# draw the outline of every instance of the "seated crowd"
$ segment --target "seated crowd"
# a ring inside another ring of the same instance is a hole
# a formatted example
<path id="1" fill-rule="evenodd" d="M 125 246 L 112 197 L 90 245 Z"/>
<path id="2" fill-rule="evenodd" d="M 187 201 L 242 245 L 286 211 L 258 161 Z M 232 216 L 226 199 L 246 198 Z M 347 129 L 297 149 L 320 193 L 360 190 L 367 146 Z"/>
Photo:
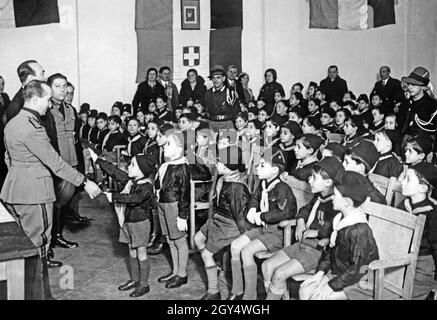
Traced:
<path id="1" fill-rule="evenodd" d="M 130 297 L 139 297 L 150 291 L 149 279 L 150 263 L 147 254 L 159 254 L 165 242 L 170 248 L 172 266 L 168 273 L 157 280 L 170 290 L 188 283 L 187 273 L 190 202 L 195 201 L 210 201 L 214 212 L 194 236 L 194 242 L 202 257 L 207 277 L 207 290 L 202 300 L 219 300 L 217 254 L 223 250 L 230 250 L 232 278 L 232 289 L 228 300 L 256 300 L 258 272 L 262 274 L 268 301 L 282 299 L 288 290 L 288 280 L 293 276 L 313 272 L 312 276 L 299 284 L 299 299 L 372 299 L 373 289 L 360 287 L 360 281 L 366 274 L 363 268 L 379 258 L 378 247 L 361 206 L 367 201 L 391 205 L 369 179 L 370 174 L 402 181 L 402 194 L 407 198 L 400 208 L 413 214 L 426 215 L 413 293 L 413 299 L 431 298 L 437 288 L 437 208 L 436 201 L 437 173 L 436 160 L 437 102 L 429 89 L 429 72 L 421 66 L 400 81 L 390 77 L 390 67 L 381 67 L 381 79 L 369 94 L 361 94 L 357 97 L 347 88 L 347 82 L 338 76 L 338 67 L 330 66 L 327 77 L 319 84 L 311 82 L 306 91 L 301 82 L 293 85 L 288 100 L 274 68 L 265 72 L 266 81 L 257 98 L 248 86 L 249 75 L 242 73 L 237 77 L 238 68 L 215 66 L 209 75 L 213 86 L 207 90 L 204 79 L 193 69 L 189 71 L 180 91 L 170 80 L 170 68 L 149 69 L 146 81 L 140 84 L 131 105 L 115 102 L 109 116 L 83 103 L 77 116 L 76 136 L 81 145 L 77 152 L 83 160 L 83 173 L 99 185 L 118 213 L 120 228 L 119 242 L 129 244 L 130 264 L 130 279 L 117 289 L 124 291 L 131 290 Z M 309 202 L 299 208 L 294 192 L 288 183 L 292 180 L 307 182 L 314 196 Z M 216 178 L 216 189 L 212 199 L 206 187 L 196 187 L 195 199 L 191 198 L 190 180 L 210 181 Z M 291 245 L 284 247 L 283 222 L 296 219 Z M 265 251 L 272 253 L 258 269 L 256 254 Z M 109 177 L 115 182 L 116 190 L 108 185 Z"/>

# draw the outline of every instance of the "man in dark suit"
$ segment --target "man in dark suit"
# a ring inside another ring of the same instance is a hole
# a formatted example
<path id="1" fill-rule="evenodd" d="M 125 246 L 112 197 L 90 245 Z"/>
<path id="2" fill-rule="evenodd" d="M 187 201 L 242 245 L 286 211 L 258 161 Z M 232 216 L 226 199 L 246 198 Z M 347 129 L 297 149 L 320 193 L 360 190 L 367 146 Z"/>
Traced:
<path id="1" fill-rule="evenodd" d="M 388 66 L 382 66 L 380 69 L 380 74 L 381 80 L 376 83 L 372 92 L 370 96 L 377 94 L 382 99 L 384 104 L 392 110 L 394 106 L 397 102 L 401 102 L 402 101 L 397 101 L 401 95 L 402 91 L 401 83 L 398 79 L 390 78 L 391 71 Z"/>
<path id="2" fill-rule="evenodd" d="M 7 93 L 4 92 L 5 84 L 4 78 L 0 75 L 0 106 L 4 107 L 2 109 L 2 110 L 7 108 L 10 102 L 10 99 Z"/>
<path id="3" fill-rule="evenodd" d="M 320 90 L 324 93 L 326 97 L 325 99 L 328 103 L 334 100 L 338 101 L 342 101 L 344 95 L 348 90 L 347 82 L 338 75 L 338 67 L 334 65 L 328 68 L 328 77 L 320 82 Z"/>
<path id="4" fill-rule="evenodd" d="M 238 96 L 238 99 L 240 103 L 242 103 L 246 104 L 247 102 L 245 98 L 244 90 L 242 85 L 240 81 L 237 79 L 238 73 L 238 67 L 234 65 L 230 65 L 227 70 L 227 75 L 225 83 L 225 87 L 230 89 L 230 90 L 235 92 Z"/>
<path id="5" fill-rule="evenodd" d="M 45 81 L 45 70 L 37 61 L 33 60 L 29 60 L 22 63 L 17 69 L 17 73 L 19 78 L 22 85 L 20 89 L 14 97 L 6 110 L 5 114 L 2 118 L 4 125 L 8 122 L 19 113 L 22 108 L 24 104 L 24 99 L 22 95 L 23 93 L 23 89 L 27 84 L 33 80 Z"/>

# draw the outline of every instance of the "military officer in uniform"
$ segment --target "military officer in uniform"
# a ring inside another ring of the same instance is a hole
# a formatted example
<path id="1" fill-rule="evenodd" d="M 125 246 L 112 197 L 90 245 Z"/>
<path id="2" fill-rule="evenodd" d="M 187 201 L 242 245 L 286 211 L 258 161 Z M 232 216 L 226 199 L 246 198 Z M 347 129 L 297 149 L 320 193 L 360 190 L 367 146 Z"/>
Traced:
<path id="1" fill-rule="evenodd" d="M 85 190 L 93 200 L 101 192 L 96 184 L 88 180 L 80 173 L 65 162 L 52 147 L 40 117 L 46 113 L 50 103 L 51 89 L 46 83 L 34 79 L 23 88 L 24 106 L 19 112 L 6 126 L 4 131 L 7 154 L 6 160 L 9 170 L 0 195 L 8 210 L 16 220 L 34 245 L 38 248 L 42 262 L 39 266 L 39 276 L 32 280 L 37 282 L 42 280 L 41 284 L 44 288 L 44 298 L 51 298 L 50 285 L 48 280 L 47 259 L 47 253 L 51 239 L 51 233 L 53 213 L 53 204 L 56 200 L 51 172 L 57 176 L 77 186 L 84 185 Z"/>

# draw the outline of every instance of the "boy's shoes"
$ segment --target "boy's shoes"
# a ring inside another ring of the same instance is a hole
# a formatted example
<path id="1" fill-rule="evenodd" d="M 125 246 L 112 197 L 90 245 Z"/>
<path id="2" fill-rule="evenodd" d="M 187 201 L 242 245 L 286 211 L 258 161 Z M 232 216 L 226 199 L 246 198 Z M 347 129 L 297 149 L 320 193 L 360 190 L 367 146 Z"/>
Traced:
<path id="1" fill-rule="evenodd" d="M 121 291 L 127 291 L 136 288 L 140 285 L 140 283 L 132 280 L 129 280 L 124 284 L 118 287 L 118 290 Z"/>
<path id="2" fill-rule="evenodd" d="M 221 296 L 220 292 L 214 293 L 216 294 L 211 294 L 208 292 L 204 293 L 206 294 L 199 300 L 221 300 Z"/>
<path id="3" fill-rule="evenodd" d="M 146 247 L 147 249 L 152 248 L 155 244 L 156 242 L 157 244 L 158 238 L 161 236 L 155 233 L 152 233 L 149 241 Z"/>
<path id="4" fill-rule="evenodd" d="M 169 274 L 159 277 L 158 280 L 159 283 L 165 283 L 172 279 L 173 278 L 177 276 L 171 272 Z"/>
<path id="5" fill-rule="evenodd" d="M 148 285 L 139 284 L 133 292 L 129 294 L 129 296 L 135 298 L 140 297 L 150 292 L 150 286 Z"/>
<path id="6" fill-rule="evenodd" d="M 147 253 L 150 255 L 157 255 L 161 253 L 163 249 L 164 244 L 162 242 L 158 241 L 155 245 L 147 250 Z"/>
<path id="7" fill-rule="evenodd" d="M 58 268 L 62 267 L 63 263 L 59 261 L 51 260 L 50 258 L 48 259 L 47 260 L 47 267 L 50 269 Z"/>
<path id="8" fill-rule="evenodd" d="M 165 286 L 168 289 L 178 288 L 185 284 L 187 284 L 188 281 L 188 277 L 181 277 L 177 275 L 176 276 L 167 282 Z"/>
<path id="9" fill-rule="evenodd" d="M 232 301 L 242 300 L 243 296 L 243 294 L 239 295 L 231 294 L 228 298 L 227 300 Z"/>

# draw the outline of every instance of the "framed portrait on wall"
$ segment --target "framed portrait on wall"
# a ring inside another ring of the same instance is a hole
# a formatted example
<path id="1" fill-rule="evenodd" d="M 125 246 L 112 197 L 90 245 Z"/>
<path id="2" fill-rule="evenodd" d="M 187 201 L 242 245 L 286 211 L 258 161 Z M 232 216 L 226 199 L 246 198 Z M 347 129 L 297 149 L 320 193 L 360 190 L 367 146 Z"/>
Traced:
<path id="1" fill-rule="evenodd" d="M 181 0 L 181 15 L 182 29 L 185 30 L 200 30 L 200 0 Z"/>

